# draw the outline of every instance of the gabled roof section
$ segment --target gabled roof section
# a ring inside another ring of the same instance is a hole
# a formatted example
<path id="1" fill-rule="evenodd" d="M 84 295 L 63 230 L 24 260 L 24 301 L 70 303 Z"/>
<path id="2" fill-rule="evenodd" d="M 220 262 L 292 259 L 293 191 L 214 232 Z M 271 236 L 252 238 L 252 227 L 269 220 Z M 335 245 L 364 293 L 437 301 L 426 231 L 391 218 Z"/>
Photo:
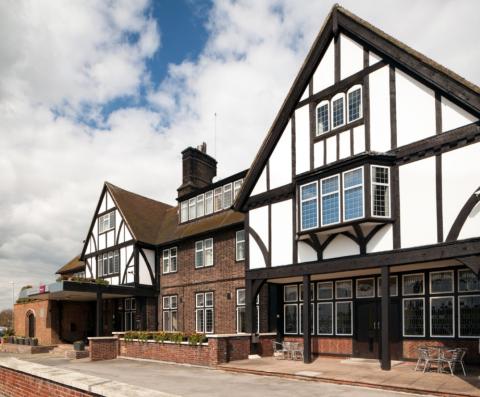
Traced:
<path id="1" fill-rule="evenodd" d="M 418 77 L 445 94 L 445 96 L 480 117 L 480 88 L 450 70 L 418 52 L 335 3 L 328 15 L 288 93 L 247 174 L 241 190 L 234 204 L 235 210 L 242 210 L 260 175 L 291 117 L 317 66 L 325 52 L 331 39 L 341 32 L 353 37 L 366 47 L 373 50 L 388 62 L 392 63 L 406 71 L 410 74 Z"/>
<path id="2" fill-rule="evenodd" d="M 63 266 L 58 270 L 57 270 L 56 274 L 60 274 L 71 273 L 84 270 L 85 268 L 85 262 L 81 261 L 80 259 L 80 255 L 77 255 L 76 257 L 71 260 L 66 264 Z"/>
<path id="3" fill-rule="evenodd" d="M 172 206 L 122 189 L 108 182 L 105 182 L 106 189 L 108 190 L 118 209 L 121 213 L 135 240 L 150 244 L 155 244 L 156 237 L 161 224 L 164 220 L 167 210 L 172 209 Z"/>

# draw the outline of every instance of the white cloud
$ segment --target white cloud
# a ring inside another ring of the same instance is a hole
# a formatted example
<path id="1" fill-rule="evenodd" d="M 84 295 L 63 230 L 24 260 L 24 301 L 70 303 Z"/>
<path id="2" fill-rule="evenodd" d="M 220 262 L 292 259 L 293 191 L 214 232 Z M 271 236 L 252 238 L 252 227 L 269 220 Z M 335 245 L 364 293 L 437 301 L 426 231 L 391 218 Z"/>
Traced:
<path id="1" fill-rule="evenodd" d="M 213 154 L 214 113 L 217 113 L 217 155 L 220 177 L 248 167 L 276 114 L 316 34 L 333 3 L 329 1 L 217 1 L 209 13 L 207 45 L 197 59 L 170 66 L 167 78 L 156 88 L 151 85 L 146 62 L 160 47 L 160 29 L 151 18 L 148 1 L 28 1 L 8 0 L 0 3 L 0 144 L 0 283 L 0 308 L 10 301 L 8 281 L 13 278 L 20 284 L 38 284 L 41 280 L 52 279 L 56 269 L 80 251 L 104 179 L 125 188 L 172 203 L 180 180 L 180 152 L 187 146 L 207 141 Z M 475 1 L 350 1 L 342 3 L 363 18 L 476 83 L 480 82 L 479 55 L 469 38 L 476 37 L 476 23 L 473 19 L 480 7 Z M 115 111 L 104 120 L 100 114 L 109 101 L 126 97 L 138 99 L 143 88 L 148 91 L 148 107 L 130 107 Z M 85 124 L 82 120 L 96 120 L 100 128 Z"/>

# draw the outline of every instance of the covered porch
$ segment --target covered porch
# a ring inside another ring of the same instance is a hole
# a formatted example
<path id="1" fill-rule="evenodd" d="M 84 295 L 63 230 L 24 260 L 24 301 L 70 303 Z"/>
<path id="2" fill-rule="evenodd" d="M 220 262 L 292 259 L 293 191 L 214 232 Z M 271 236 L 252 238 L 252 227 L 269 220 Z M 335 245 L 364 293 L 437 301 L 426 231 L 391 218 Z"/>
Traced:
<path id="1" fill-rule="evenodd" d="M 156 307 L 157 303 L 156 292 L 153 288 L 139 288 L 132 286 L 126 286 L 106 285 L 93 282 L 68 281 L 64 280 L 35 288 L 30 288 L 22 291 L 18 311 L 20 316 L 26 309 L 30 316 L 46 317 L 48 321 L 34 321 L 35 329 L 28 332 L 39 336 L 45 334 L 45 328 L 49 328 L 53 344 L 64 342 L 71 343 L 76 340 L 87 340 L 88 337 L 109 335 L 115 331 L 123 331 L 133 329 L 147 329 L 156 327 Z M 20 311 L 20 305 L 24 307 Z"/>
<path id="2" fill-rule="evenodd" d="M 277 340 L 299 342 L 302 346 L 304 363 L 311 363 L 317 356 L 339 356 L 379 360 L 381 370 L 391 370 L 393 360 L 416 360 L 419 347 L 427 345 L 445 346 L 449 348 L 464 348 L 468 349 L 466 362 L 480 364 L 478 341 L 480 337 L 480 282 L 478 277 L 480 242 L 476 240 L 441 244 L 434 246 L 400 250 L 392 252 L 332 259 L 316 262 L 249 270 L 246 282 L 246 324 L 248 333 L 254 323 L 254 304 L 261 289 L 268 288 L 268 307 L 263 309 L 268 311 L 268 331 L 277 333 Z"/>

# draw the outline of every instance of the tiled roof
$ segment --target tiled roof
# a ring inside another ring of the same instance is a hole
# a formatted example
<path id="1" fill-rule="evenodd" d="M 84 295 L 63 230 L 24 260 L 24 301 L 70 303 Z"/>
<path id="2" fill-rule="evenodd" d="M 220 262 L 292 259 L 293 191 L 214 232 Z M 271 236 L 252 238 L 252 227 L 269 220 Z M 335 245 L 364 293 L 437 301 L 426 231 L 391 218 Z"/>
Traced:
<path id="1" fill-rule="evenodd" d="M 63 266 L 58 270 L 57 270 L 56 274 L 60 274 L 71 273 L 84 270 L 85 268 L 85 262 L 81 261 L 80 259 L 80 255 L 77 255 L 76 257 L 71 260 L 66 264 Z"/>

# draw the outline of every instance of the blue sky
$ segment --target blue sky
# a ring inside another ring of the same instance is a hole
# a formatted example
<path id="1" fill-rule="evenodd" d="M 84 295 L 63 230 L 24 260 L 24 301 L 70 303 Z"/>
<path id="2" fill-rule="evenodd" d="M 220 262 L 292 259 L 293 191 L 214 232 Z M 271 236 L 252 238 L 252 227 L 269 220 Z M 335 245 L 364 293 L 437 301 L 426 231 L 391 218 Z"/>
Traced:
<path id="1" fill-rule="evenodd" d="M 175 192 L 181 181 L 181 150 L 205 142 L 213 155 L 214 112 L 217 116 L 217 146 L 218 176 L 224 177 L 249 167 L 313 41 L 335 0 L 146 0 L 76 1 L 54 0 L 9 0 L 0 2 L 0 167 L 0 287 L 0 309 L 11 305 L 10 280 L 18 286 L 54 281 L 55 271 L 80 252 L 104 181 L 108 181 L 125 189 L 175 205 Z M 475 83 L 480 83 L 480 55 L 471 37 L 477 37 L 480 2 L 473 0 L 454 1 L 448 0 L 344 0 L 342 5 L 362 18 Z"/>

